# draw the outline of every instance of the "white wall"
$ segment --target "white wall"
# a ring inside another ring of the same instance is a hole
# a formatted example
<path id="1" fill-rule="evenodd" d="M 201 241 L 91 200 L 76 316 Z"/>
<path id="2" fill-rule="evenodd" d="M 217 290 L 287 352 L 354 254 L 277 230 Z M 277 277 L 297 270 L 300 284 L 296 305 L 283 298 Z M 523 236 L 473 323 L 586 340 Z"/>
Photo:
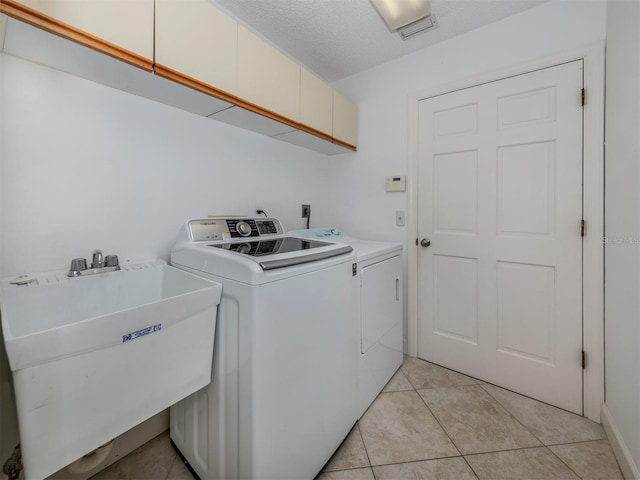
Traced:
<path id="1" fill-rule="evenodd" d="M 2 132 L 5 140 L 1 187 L 3 243 L 0 255 L 3 276 L 68 268 L 73 257 L 89 257 L 93 249 L 102 248 L 105 254 L 118 253 L 122 262 L 155 257 L 167 258 L 180 226 L 189 217 L 211 214 L 254 214 L 257 206 L 282 220 L 286 228 L 303 228 L 304 222 L 300 217 L 300 203 L 312 204 L 312 224 L 330 220 L 334 208 L 325 195 L 325 186 L 331 177 L 331 166 L 344 161 L 349 154 L 329 157 L 109 88 L 4 54 L 2 101 L 5 123 Z"/>
<path id="2" fill-rule="evenodd" d="M 350 231 L 356 236 L 401 242 L 407 247 L 406 228 L 395 226 L 395 210 L 407 210 L 407 193 L 384 193 L 384 176 L 408 173 L 408 158 L 409 102 L 417 93 L 490 72 L 520 65 L 541 58 L 561 53 L 605 38 L 605 1 L 575 1 L 553 0 L 543 5 L 435 45 L 335 83 L 334 87 L 357 102 L 359 110 L 359 149 L 353 161 L 338 164 L 334 176 L 338 181 L 335 199 L 339 205 L 351 206 L 335 211 L 334 224 Z M 350 225 L 351 218 L 359 220 L 354 225 Z M 415 221 L 407 216 L 407 222 Z"/>
<path id="3" fill-rule="evenodd" d="M 326 192 L 333 166 L 348 160 L 349 154 L 329 157 L 106 87 L 4 54 L 0 55 L 0 277 L 9 277 L 25 273 L 67 269 L 73 257 L 90 257 L 93 249 L 102 248 L 105 254 L 118 253 L 121 262 L 161 257 L 166 259 L 180 227 L 187 218 L 210 214 L 254 214 L 257 207 L 281 219 L 287 229 L 303 228 L 305 223 L 300 217 L 300 203 L 312 204 L 312 225 L 330 224 L 335 208 Z M 0 348 L 0 465 L 19 442 L 10 384 L 10 373 L 2 344 Z"/>
<path id="4" fill-rule="evenodd" d="M 605 354 L 606 403 L 612 418 L 637 467 L 640 463 L 640 368 L 640 273 L 640 4 L 633 0 L 615 0 L 607 3 L 607 45 L 606 134 L 605 160 L 606 164 L 605 232 L 607 240 L 605 244 Z"/>
<path id="5" fill-rule="evenodd" d="M 19 441 L 18 437 L 17 422 L 14 403 L 14 399 L 12 395 L 11 376 L 4 346 L 4 342 L 0 342 L 0 463 L 3 463 L 6 458 L 10 455 Z M 2 178 L 2 159 L 4 155 L 3 133 L 4 115 L 4 106 L 2 96 L 0 94 L 0 178 Z M 3 59 L 0 54 L 0 92 L 2 91 L 3 83 Z M 2 209 L 2 186 L 0 182 L 0 213 Z M 1 223 L 0 226 L 0 249 L 1 251 L 3 238 Z M 0 15 L 0 44 L 2 40 L 2 18 Z M 0 262 L 0 273 L 2 270 L 2 265 Z"/>
<path id="6" fill-rule="evenodd" d="M 406 243 L 406 229 L 395 225 L 395 210 L 406 210 L 406 193 L 384 193 L 384 176 L 407 173 L 408 129 L 408 100 L 415 92 L 567 50 L 579 45 L 604 38 L 604 1 L 550 1 L 544 5 L 338 82 L 334 85 L 359 104 L 359 152 L 331 158 L 244 131 L 4 55 L 1 87 L 2 116 L 8 120 L 0 129 L 3 140 L 0 184 L 1 276 L 68 268 L 70 258 L 89 255 L 94 248 L 120 255 L 121 261 L 161 256 L 166 259 L 180 224 L 188 217 L 216 213 L 252 213 L 257 206 L 282 219 L 288 229 L 304 227 L 299 211 L 301 203 L 312 203 L 312 226 L 334 225 L 357 236 Z"/>
<path id="7" fill-rule="evenodd" d="M 336 189 L 342 196 L 342 203 L 353 207 L 337 212 L 337 222 L 346 226 L 350 216 L 371 221 L 361 221 L 350 230 L 363 237 L 376 237 L 399 241 L 405 241 L 405 229 L 394 226 L 395 210 L 406 208 L 406 194 L 384 193 L 384 175 L 407 174 L 409 113 L 408 102 L 413 94 L 480 74 L 514 66 L 605 38 L 605 1 L 575 1 L 553 0 L 540 6 L 414 53 L 335 83 L 334 87 L 357 102 L 359 109 L 359 150 L 355 155 L 355 161 L 338 165 L 339 174 L 335 177 L 343 180 L 341 187 Z"/>

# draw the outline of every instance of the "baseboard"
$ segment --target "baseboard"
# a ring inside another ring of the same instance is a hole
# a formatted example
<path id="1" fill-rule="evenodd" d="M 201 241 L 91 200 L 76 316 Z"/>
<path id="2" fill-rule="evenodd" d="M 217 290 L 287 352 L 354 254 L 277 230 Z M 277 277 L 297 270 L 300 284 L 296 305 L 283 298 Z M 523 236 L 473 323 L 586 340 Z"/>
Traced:
<path id="1" fill-rule="evenodd" d="M 627 480 L 635 479 L 636 480 L 640 479 L 640 471 L 633 458 L 605 402 L 601 408 L 601 423 L 604 429 L 617 461 L 622 471 L 624 478 Z"/>

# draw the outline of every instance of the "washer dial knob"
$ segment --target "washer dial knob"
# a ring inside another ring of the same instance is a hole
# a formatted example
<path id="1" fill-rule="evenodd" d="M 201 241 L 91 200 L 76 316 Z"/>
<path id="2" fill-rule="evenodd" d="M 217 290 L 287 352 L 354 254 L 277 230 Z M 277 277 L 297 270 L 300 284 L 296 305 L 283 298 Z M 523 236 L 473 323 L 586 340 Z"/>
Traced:
<path id="1" fill-rule="evenodd" d="M 242 221 L 237 223 L 236 228 L 237 232 L 242 236 L 246 236 L 245 237 L 250 235 L 252 230 L 250 225 L 246 222 Z"/>
<path id="2" fill-rule="evenodd" d="M 245 254 L 249 254 L 251 250 L 251 245 L 245 243 L 238 246 L 237 251 L 239 253 Z"/>

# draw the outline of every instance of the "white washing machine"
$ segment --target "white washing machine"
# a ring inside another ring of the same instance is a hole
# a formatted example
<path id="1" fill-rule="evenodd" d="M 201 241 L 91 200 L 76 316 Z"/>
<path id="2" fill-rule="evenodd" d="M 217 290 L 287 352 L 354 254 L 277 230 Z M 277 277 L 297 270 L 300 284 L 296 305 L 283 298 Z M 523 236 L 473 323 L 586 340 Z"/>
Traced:
<path id="1" fill-rule="evenodd" d="M 240 219 L 198 219 L 188 221 L 171 254 L 171 264 L 224 285 L 218 315 L 211 385 L 171 407 L 171 439 L 201 479 L 312 479 L 339 446 L 358 418 L 358 345 L 357 306 L 358 276 L 355 253 L 351 246 L 332 242 L 295 238 L 285 234 L 279 221 L 272 218 L 244 218 Z"/>
<path id="2" fill-rule="evenodd" d="M 347 236 L 342 231 L 332 228 L 291 231 L 291 235 L 310 239 L 336 241 L 353 246 L 356 250 L 359 274 L 359 282 L 358 321 L 359 325 L 358 396 L 358 412 L 362 415 L 403 362 L 403 298 L 402 285 L 403 273 L 401 244 L 362 240 Z"/>

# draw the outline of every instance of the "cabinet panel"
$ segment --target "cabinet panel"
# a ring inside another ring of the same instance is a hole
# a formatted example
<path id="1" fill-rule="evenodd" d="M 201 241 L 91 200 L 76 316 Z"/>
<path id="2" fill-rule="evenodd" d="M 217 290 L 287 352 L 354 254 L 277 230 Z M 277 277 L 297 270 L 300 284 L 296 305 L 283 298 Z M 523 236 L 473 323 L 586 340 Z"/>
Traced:
<path id="1" fill-rule="evenodd" d="M 334 90 L 333 95 L 333 137 L 352 146 L 357 146 L 357 107 L 353 102 Z"/>
<path id="2" fill-rule="evenodd" d="M 5 14 L 0 14 L 0 51 L 2 51 L 4 47 L 5 34 L 7 22 L 7 18 Z"/>
<path id="3" fill-rule="evenodd" d="M 37 11 L 118 46 L 149 59 L 153 59 L 153 30 L 154 0 L 20 0 L 20 3 Z"/>
<path id="4" fill-rule="evenodd" d="M 209 117 L 211 118 L 267 136 L 273 136 L 292 131 L 294 128 L 286 124 L 277 121 L 273 119 L 245 109 L 238 106 L 235 106 L 221 111 Z"/>
<path id="5" fill-rule="evenodd" d="M 300 122 L 303 124 L 328 135 L 332 135 L 333 111 L 332 88 L 326 83 L 301 67 L 300 102 Z"/>
<path id="6" fill-rule="evenodd" d="M 328 155 L 334 155 L 352 151 L 338 144 L 330 142 L 324 139 L 301 130 L 297 130 L 279 135 L 272 137 L 277 139 Z"/>
<path id="7" fill-rule="evenodd" d="M 238 96 L 243 99 L 287 118 L 295 122 L 300 122 L 300 66 L 291 60 L 279 51 L 240 25 L 238 29 Z"/>
<path id="8" fill-rule="evenodd" d="M 237 88 L 237 22 L 220 11 L 205 0 L 156 0 L 155 62 L 165 66 L 231 94 L 235 95 Z"/>

